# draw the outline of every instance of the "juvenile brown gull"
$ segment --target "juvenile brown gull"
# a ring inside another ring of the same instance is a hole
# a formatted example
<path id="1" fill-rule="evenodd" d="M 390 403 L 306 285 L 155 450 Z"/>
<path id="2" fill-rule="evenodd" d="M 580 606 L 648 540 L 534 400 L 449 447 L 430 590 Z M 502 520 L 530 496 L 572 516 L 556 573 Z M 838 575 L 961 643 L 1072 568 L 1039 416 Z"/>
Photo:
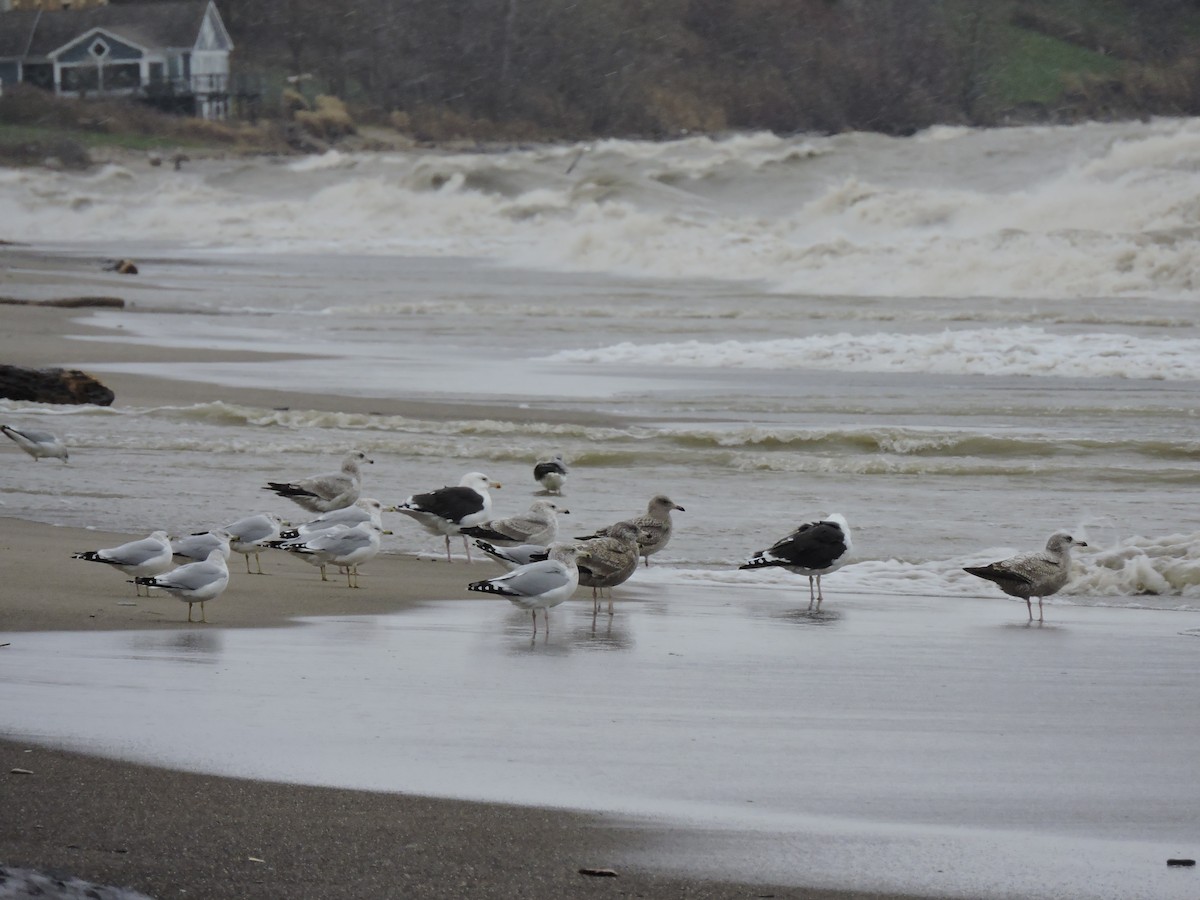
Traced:
<path id="1" fill-rule="evenodd" d="M 744 569 L 758 569 L 770 567 L 780 567 L 796 574 L 808 576 L 810 588 L 809 609 L 819 611 L 823 596 L 821 590 L 821 576 L 833 572 L 845 565 L 852 550 L 852 539 L 846 518 L 839 514 L 831 514 L 825 519 L 804 524 L 769 548 L 758 552 L 739 568 Z"/>
<path id="2" fill-rule="evenodd" d="M 671 537 L 673 528 L 671 510 L 685 511 L 683 507 L 677 504 L 664 494 L 655 495 L 649 502 L 646 514 L 627 520 L 623 520 L 623 524 L 630 524 L 637 529 L 640 555 L 645 559 L 645 563 L 649 566 L 649 556 L 665 548 Z M 577 540 L 586 540 L 610 535 L 612 526 L 606 526 L 588 535 L 580 536 Z"/>
<path id="3" fill-rule="evenodd" d="M 980 567 L 964 567 L 964 571 L 994 583 L 1005 593 L 1025 600 L 1030 622 L 1032 618 L 1031 597 L 1037 597 L 1039 602 L 1038 622 L 1043 622 L 1043 598 L 1059 591 L 1069 580 L 1071 559 L 1070 552 L 1072 546 L 1087 547 L 1087 543 L 1075 539 L 1068 533 L 1060 531 L 1053 534 L 1048 540 L 1044 551 L 1023 553 Z"/>
<path id="4" fill-rule="evenodd" d="M 592 587 L 593 613 L 597 613 L 604 589 L 609 589 L 608 614 L 613 614 L 612 588 L 624 583 L 633 575 L 638 566 L 640 549 L 637 541 L 638 531 L 631 523 L 621 522 L 607 528 L 609 534 L 579 542 L 578 547 L 587 551 L 588 557 L 579 567 L 579 586 Z"/>

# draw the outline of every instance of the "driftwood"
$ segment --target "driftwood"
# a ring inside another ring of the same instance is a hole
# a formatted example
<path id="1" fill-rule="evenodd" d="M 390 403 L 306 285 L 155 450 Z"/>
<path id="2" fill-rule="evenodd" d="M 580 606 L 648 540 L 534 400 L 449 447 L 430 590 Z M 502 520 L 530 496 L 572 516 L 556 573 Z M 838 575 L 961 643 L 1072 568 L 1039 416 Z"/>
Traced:
<path id="1" fill-rule="evenodd" d="M 15 305 L 66 308 L 124 308 L 126 302 L 121 298 L 101 296 L 86 296 L 48 299 L 40 300 L 29 300 L 0 296 L 0 304 L 7 305 Z"/>
<path id="2" fill-rule="evenodd" d="M 34 369 L 0 364 L 0 397 L 11 400 L 61 404 L 89 404 L 107 406 L 113 403 L 115 396 L 113 392 L 90 375 L 80 371 L 55 368 L 43 369 Z"/>

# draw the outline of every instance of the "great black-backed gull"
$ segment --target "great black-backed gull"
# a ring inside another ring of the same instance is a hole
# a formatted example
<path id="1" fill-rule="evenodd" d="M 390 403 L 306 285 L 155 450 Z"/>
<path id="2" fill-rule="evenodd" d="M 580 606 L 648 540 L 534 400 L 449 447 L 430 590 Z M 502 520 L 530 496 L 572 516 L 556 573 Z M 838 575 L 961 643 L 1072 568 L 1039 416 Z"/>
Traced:
<path id="1" fill-rule="evenodd" d="M 637 570 L 639 559 L 638 531 L 632 523 L 622 522 L 609 526 L 607 535 L 582 541 L 579 546 L 588 552 L 588 559 L 580 566 L 579 585 L 592 588 L 593 613 L 597 613 L 604 589 L 609 589 L 608 614 L 613 614 L 612 588 L 626 582 Z"/>
<path id="2" fill-rule="evenodd" d="M 137 585 L 164 590 L 188 605 L 188 622 L 192 622 L 192 607 L 195 602 L 201 605 L 201 622 L 206 623 L 205 603 L 220 596 L 228 586 L 229 574 L 225 558 L 219 548 L 214 548 L 204 561 L 190 563 L 160 575 L 134 578 Z"/>
<path id="3" fill-rule="evenodd" d="M 382 531 L 374 522 L 361 522 L 353 527 L 340 525 L 318 532 L 307 538 L 276 542 L 279 548 L 305 558 L 320 569 L 322 580 L 326 580 L 326 566 L 331 564 L 344 568 L 347 576 L 347 588 L 358 588 L 358 566 L 375 557 L 380 552 Z"/>
<path id="4" fill-rule="evenodd" d="M 359 498 L 361 490 L 361 463 L 371 464 L 375 462 L 362 451 L 352 451 L 345 456 L 339 472 L 314 476 L 287 483 L 269 482 L 265 489 L 291 500 L 311 512 L 322 513 L 350 506 Z"/>
<path id="5" fill-rule="evenodd" d="M 73 554 L 73 558 L 104 563 L 110 565 L 124 573 L 135 577 L 156 575 L 166 571 L 172 566 L 172 549 L 166 531 L 155 531 L 146 538 L 122 544 L 116 547 L 82 552 Z M 135 590 L 140 597 L 140 587 L 135 587 Z"/>
<path id="6" fill-rule="evenodd" d="M 623 520 L 623 524 L 629 524 L 637 528 L 639 552 L 649 566 L 649 556 L 660 551 L 667 546 L 672 534 L 673 526 L 671 515 L 671 510 L 685 511 L 683 507 L 677 504 L 665 495 L 659 494 L 650 499 L 646 514 L 627 520 Z M 588 535 L 580 536 L 579 541 L 610 535 L 612 526 L 606 526 Z"/>
<path id="7" fill-rule="evenodd" d="M 462 535 L 485 540 L 495 544 L 535 544 L 547 546 L 556 540 L 559 526 L 557 514 L 569 514 L 569 510 L 563 509 L 546 500 L 535 500 L 527 512 L 519 515 L 490 521 L 485 524 L 461 527 Z"/>
<path id="8" fill-rule="evenodd" d="M 444 536 L 447 561 L 451 561 L 450 546 L 450 536 L 461 533 L 462 528 L 486 523 L 491 517 L 491 497 L 488 488 L 500 488 L 501 484 L 490 479 L 481 472 L 472 472 L 464 475 L 458 486 L 449 486 L 425 493 L 413 495 L 395 506 L 395 510 L 414 519 L 431 533 Z M 468 560 L 471 560 L 470 548 L 464 535 L 463 540 Z"/>
<path id="9" fill-rule="evenodd" d="M 569 473 L 562 454 L 559 453 L 550 458 L 537 461 L 533 470 L 534 479 L 541 484 L 547 493 L 560 493 Z"/>
<path id="10" fill-rule="evenodd" d="M 833 514 L 821 520 L 804 524 L 768 549 L 760 551 L 739 568 L 744 569 L 756 569 L 768 567 L 781 567 L 796 574 L 808 576 L 810 588 L 810 608 L 819 611 L 823 596 L 821 590 L 821 576 L 837 570 L 846 563 L 852 550 L 852 539 L 846 518 L 839 514 Z"/>
<path id="11" fill-rule="evenodd" d="M 263 574 L 259 553 L 268 541 L 278 539 L 283 525 L 282 520 L 275 514 L 267 513 L 244 517 L 224 527 L 224 531 L 231 535 L 230 545 L 231 550 L 244 556 L 248 574 Z M 257 572 L 251 573 L 249 557 L 252 553 L 256 558 Z"/>
<path id="12" fill-rule="evenodd" d="M 13 441 L 25 452 L 37 461 L 43 458 L 59 458 L 62 462 L 67 463 L 69 454 L 66 446 L 60 438 L 51 432 L 40 430 L 23 429 L 19 430 L 8 426 L 0 426 L 0 430 Z"/>
<path id="13" fill-rule="evenodd" d="M 1031 597 L 1037 597 L 1039 602 L 1039 622 L 1043 622 L 1043 598 L 1059 591 L 1069 580 L 1071 559 L 1070 552 L 1073 546 L 1084 547 L 1089 546 L 1085 542 L 1074 539 L 1069 533 L 1059 531 L 1049 537 L 1044 551 L 1024 553 L 980 567 L 964 567 L 964 571 L 994 583 L 1005 593 L 1025 600 L 1030 622 L 1032 618 Z"/>
<path id="14" fill-rule="evenodd" d="M 523 565 L 503 575 L 469 584 L 467 590 L 503 595 L 519 608 L 530 611 L 533 619 L 533 631 L 536 636 L 537 609 L 547 610 L 571 597 L 578 585 L 579 577 L 577 559 L 586 559 L 588 552 L 568 543 L 555 543 L 549 549 L 549 559 Z M 548 634 L 548 611 L 544 615 Z"/>

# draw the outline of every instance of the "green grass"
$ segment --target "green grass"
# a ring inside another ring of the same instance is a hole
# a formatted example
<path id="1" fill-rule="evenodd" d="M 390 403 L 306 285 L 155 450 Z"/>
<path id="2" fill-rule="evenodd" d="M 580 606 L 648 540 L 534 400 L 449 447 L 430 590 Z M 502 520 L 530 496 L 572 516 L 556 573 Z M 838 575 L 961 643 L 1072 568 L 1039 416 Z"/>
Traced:
<path id="1" fill-rule="evenodd" d="M 1010 30 L 1008 51 L 993 74 L 993 95 L 1001 106 L 1014 106 L 1024 103 L 1052 103 L 1062 95 L 1065 75 L 1087 73 L 1112 76 L 1120 74 L 1122 63 L 1118 60 L 1030 30 L 1015 28 Z"/>
<path id="2" fill-rule="evenodd" d="M 110 133 L 87 128 L 60 126 L 19 125 L 0 123 L 0 145 L 12 146 L 36 143 L 46 145 L 67 141 L 74 141 L 89 148 L 117 148 L 148 151 L 182 147 L 195 148 L 220 146 L 215 142 L 209 142 L 193 139 L 128 132 Z"/>

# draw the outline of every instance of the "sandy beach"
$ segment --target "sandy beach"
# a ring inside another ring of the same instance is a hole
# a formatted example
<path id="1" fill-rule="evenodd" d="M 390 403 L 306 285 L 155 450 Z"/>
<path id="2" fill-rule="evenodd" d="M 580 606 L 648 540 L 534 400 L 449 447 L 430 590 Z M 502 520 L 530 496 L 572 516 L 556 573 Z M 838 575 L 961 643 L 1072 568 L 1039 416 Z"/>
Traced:
<path id="1" fill-rule="evenodd" d="M 657 563 L 619 592 L 616 617 L 594 617 L 583 592 L 551 613 L 553 633 L 530 640 L 528 615 L 464 589 L 497 567 L 436 561 L 442 542 L 396 516 L 383 554 L 363 567 L 358 591 L 278 552 L 264 554 L 261 578 L 234 555 L 230 589 L 207 607 L 208 625 L 188 624 L 186 606 L 168 597 L 137 598 L 123 575 L 70 555 L 141 536 L 130 529 L 219 522 L 263 503 L 262 481 L 303 461 L 324 464 L 333 446 L 375 440 L 372 491 L 391 504 L 406 484 L 483 460 L 528 476 L 527 454 L 565 424 L 634 422 L 637 404 L 594 410 L 585 394 L 527 404 L 519 391 L 481 395 L 443 385 L 416 397 L 386 376 L 372 397 L 280 389 L 254 365 L 273 354 L 150 339 L 118 343 L 80 320 L 87 311 L 0 305 L 0 361 L 32 366 L 128 365 L 99 376 L 117 394 L 113 411 L 72 419 L 85 445 L 67 468 L 0 446 L 9 487 L 0 527 L 0 704 L 1 708 L 0 864 L 59 872 L 165 897 L 788 897 L 1191 898 L 1195 872 L 1166 869 L 1167 858 L 1194 855 L 1195 683 L 1192 677 L 1200 615 L 1167 585 L 1156 608 L 1139 608 L 1134 591 L 1049 602 L 1045 627 L 1026 625 L 1024 604 L 952 581 L 966 576 L 944 557 L 926 560 L 916 573 L 886 555 L 918 499 L 937 498 L 937 477 L 861 479 L 863 562 L 826 578 L 823 614 L 809 615 L 804 580 L 757 581 L 716 559 Z M 662 480 L 687 491 L 682 549 L 703 534 L 744 551 L 771 539 L 794 508 L 775 494 L 798 490 L 804 510 L 818 503 L 808 476 L 698 479 L 684 442 L 659 451 Z M 8 250 L 0 294 L 26 300 L 122 294 L 135 298 L 150 285 L 99 273 L 99 260 Z M 574 511 L 600 515 L 644 456 L 641 443 L 628 455 L 604 451 L 572 487 Z M 195 371 L 218 360 L 234 373 L 229 386 L 146 374 Z M 217 315 L 148 312 L 201 333 Z M 415 355 L 398 368 L 419 384 L 441 360 Z M 1008 498 L 998 487 L 992 496 L 946 483 L 944 496 Z M 825 482 L 842 502 L 854 478 L 836 473 Z M 736 495 L 747 524 L 719 526 Z M 963 519 L 959 513 L 925 531 L 938 541 Z M 532 438 L 510 437 L 503 422 L 532 422 Z M 527 485 L 504 491 L 507 507 L 529 502 Z M 881 486 L 894 491 L 904 516 L 873 497 Z M 332 428 L 310 410 L 360 417 Z M 138 310 L 104 321 L 137 332 Z M 153 289 L 179 292 L 180 265 Z M 1129 509 L 1146 503 L 1140 484 L 1125 493 Z M 1012 527 L 1020 517 L 1001 507 L 991 518 Z M 1112 509 L 1119 492 L 1085 496 Z M 470 432 L 481 419 L 497 422 L 478 440 Z M 223 430 L 207 421 L 231 416 L 243 425 Z M 1165 541 L 1159 560 L 1172 562 L 1181 551 Z M 287 322 L 272 322 L 271 337 L 293 335 Z M 1127 546 L 1132 566 L 1147 557 Z"/>
<path id="2" fill-rule="evenodd" d="M 139 890 L 156 897 L 228 898 L 442 897 L 546 898 L 582 897 L 866 897 L 878 895 L 696 880 L 619 867 L 618 877 L 581 875 L 580 869 L 613 869 L 623 849 L 659 840 L 653 829 L 599 816 L 551 810 L 220 778 L 131 764 L 10 739 L 0 741 L 4 773 L 0 778 L 0 863 Z M 5 585 L 0 600 L 0 654 L 21 641 L 22 632 L 132 629 L 189 630 L 185 605 L 168 597 L 137 598 L 118 572 L 69 558 L 73 552 L 118 544 L 134 535 L 42 525 L 0 517 L 0 549 Z M 404 610 L 431 598 L 465 597 L 463 568 L 384 554 L 363 568 L 361 591 L 323 583 L 296 561 L 268 553 L 262 558 L 267 577 L 236 577 L 228 593 L 208 606 L 209 628 L 279 627 L 302 616 L 376 614 Z M 66 367 L 148 351 L 115 344 L 75 342 L 62 338 L 76 310 L 0 306 L 0 359 L 10 364 Z M 116 403 L 187 403 L 212 392 L 200 385 L 116 375 L 102 378 L 117 394 Z M 243 391 L 241 399 L 263 405 L 302 404 L 309 408 L 378 407 L 376 401 Z M 91 283 L 91 265 L 81 265 L 82 293 L 95 293 L 106 285 Z M 11 447 L 3 452 L 6 467 L 35 464 Z M 28 565 L 30 559 L 53 559 L 60 565 Z M 243 558 L 234 555 L 230 568 L 239 573 Z M 57 292 L 66 296 L 80 285 L 68 285 Z M 3 289 L 13 292 L 11 271 Z"/>

